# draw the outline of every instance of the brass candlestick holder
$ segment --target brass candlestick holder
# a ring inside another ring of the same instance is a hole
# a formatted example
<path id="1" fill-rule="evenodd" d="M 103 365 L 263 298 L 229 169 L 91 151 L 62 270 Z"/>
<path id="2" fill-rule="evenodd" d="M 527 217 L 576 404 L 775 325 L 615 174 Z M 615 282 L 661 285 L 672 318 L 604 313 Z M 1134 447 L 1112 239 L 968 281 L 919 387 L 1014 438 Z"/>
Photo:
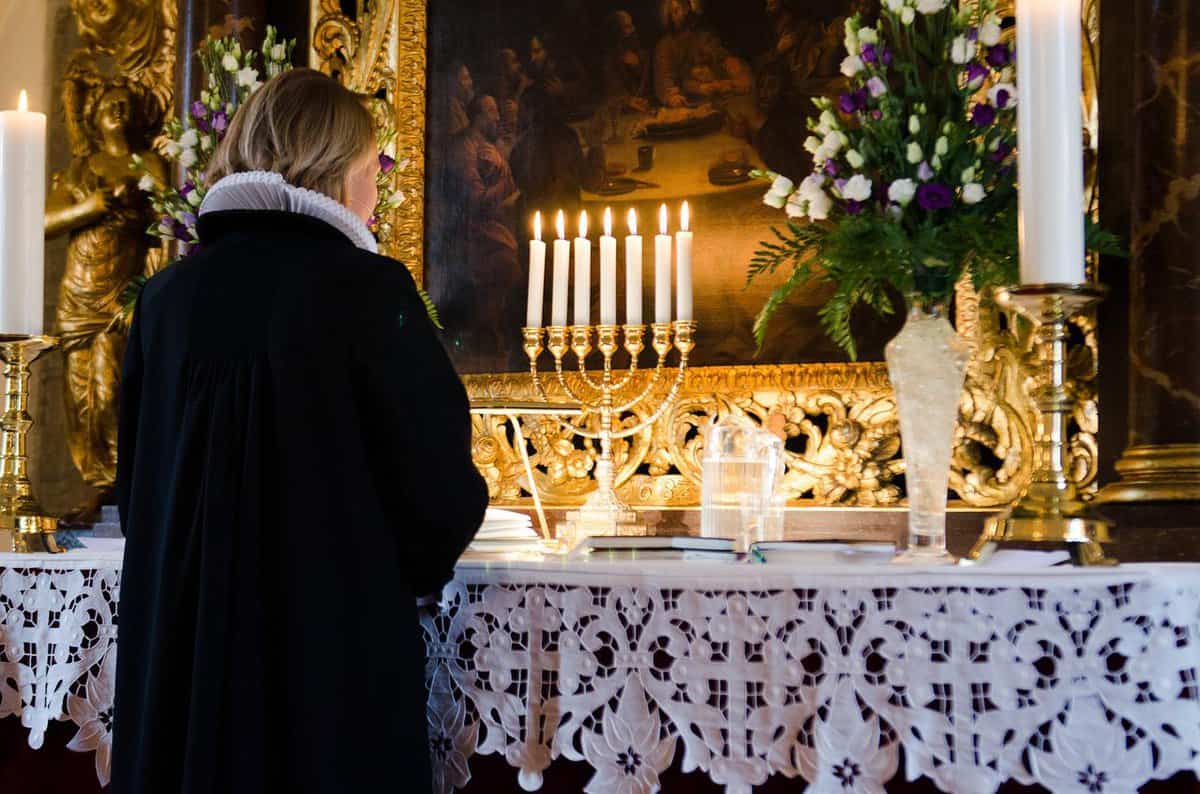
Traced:
<path id="1" fill-rule="evenodd" d="M 983 560 L 1001 543 L 1046 544 L 1066 544 L 1075 565 L 1113 565 L 1116 561 L 1106 557 L 1100 544 L 1110 540 L 1107 523 L 1089 515 L 1067 473 L 1068 425 L 1075 401 L 1067 386 L 1069 318 L 1103 299 L 1108 290 L 1100 284 L 1045 284 L 1024 286 L 998 290 L 997 301 L 1001 306 L 1015 310 L 1036 324 L 1038 361 L 1045 370 L 1046 381 L 1034 397 L 1039 410 L 1034 447 L 1034 471 L 1032 481 L 1017 501 L 1005 514 L 987 520 L 983 533 L 967 556 L 971 560 Z"/>
<path id="2" fill-rule="evenodd" d="M 615 490 L 615 469 L 612 445 L 614 440 L 630 437 L 650 426 L 676 401 L 695 342 L 696 324 L 693 320 L 651 324 L 651 346 L 657 355 L 657 363 L 648 383 L 640 385 L 636 379 L 640 356 L 645 348 L 646 325 L 557 326 L 524 328 L 524 349 L 530 361 L 530 372 L 539 397 L 548 401 L 537 362 L 545 348 L 554 358 L 556 377 L 563 390 L 581 406 L 585 416 L 598 416 L 599 431 L 591 431 L 560 421 L 565 428 L 585 438 L 599 441 L 600 453 L 596 467 L 597 488 L 579 511 L 568 512 L 567 521 L 558 527 L 558 538 L 571 546 L 584 538 L 596 535 L 647 535 L 647 527 L 638 522 L 636 513 L 621 501 Z M 672 348 L 679 353 L 673 384 L 648 418 L 616 430 L 616 417 L 636 407 L 648 405 L 669 369 L 667 362 Z M 582 386 L 577 388 L 567 378 L 563 362 L 569 350 L 576 358 Z M 587 371 L 587 359 L 593 351 L 593 333 L 604 364 L 598 379 Z M 630 357 L 629 370 L 618 377 L 614 370 L 614 355 L 623 347 Z"/>
<path id="3" fill-rule="evenodd" d="M 11 532 L 11 551 L 23 553 L 64 551 L 58 546 L 55 534 L 59 519 L 47 516 L 33 495 L 27 469 L 27 434 L 33 423 L 28 409 L 30 366 L 43 353 L 57 346 L 59 340 L 48 336 L 0 335 L 0 357 L 4 365 L 5 395 L 4 412 L 0 420 L 0 531 Z"/>

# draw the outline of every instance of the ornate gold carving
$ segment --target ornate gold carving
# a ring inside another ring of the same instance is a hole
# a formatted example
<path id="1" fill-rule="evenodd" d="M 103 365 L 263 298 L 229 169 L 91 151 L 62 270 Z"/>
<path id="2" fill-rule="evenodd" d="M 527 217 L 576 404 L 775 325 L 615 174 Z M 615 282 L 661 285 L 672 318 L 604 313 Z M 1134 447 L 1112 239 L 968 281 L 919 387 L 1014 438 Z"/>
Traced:
<path id="1" fill-rule="evenodd" d="M 167 179 L 166 166 L 151 145 L 171 107 L 176 7 L 174 0 L 137 0 L 125 3 L 93 3 L 75 0 L 71 4 L 83 45 L 71 54 L 61 92 L 73 160 L 66 170 L 54 176 L 46 214 L 46 236 L 69 234 L 66 268 L 60 289 L 57 320 L 66 357 L 66 393 L 68 405 L 68 441 L 72 457 L 84 480 L 103 494 L 115 481 L 118 383 L 125 338 L 123 329 L 111 326 L 123 292 L 134 277 L 154 271 L 163 263 L 163 249 L 153 246 L 145 233 L 151 217 L 150 208 L 130 168 L 130 155 L 140 154 L 160 179 Z"/>

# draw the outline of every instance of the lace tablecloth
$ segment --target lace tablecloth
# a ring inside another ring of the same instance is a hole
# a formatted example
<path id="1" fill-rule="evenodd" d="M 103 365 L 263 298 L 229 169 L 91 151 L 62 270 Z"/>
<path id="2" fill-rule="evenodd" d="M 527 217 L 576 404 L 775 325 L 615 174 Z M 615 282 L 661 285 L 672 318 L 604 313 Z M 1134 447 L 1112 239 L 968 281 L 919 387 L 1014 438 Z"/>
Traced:
<path id="1" fill-rule="evenodd" d="M 429 659 L 429 726 L 438 785 L 444 792 L 467 784 L 473 754 L 501 753 L 531 791 L 555 758 L 583 761 L 594 769 L 588 792 L 652 792 L 677 756 L 685 770 L 701 770 L 729 791 L 746 791 L 775 774 L 804 778 L 819 792 L 876 792 L 898 772 L 902 747 L 907 777 L 928 776 L 946 792 L 990 792 L 1009 779 L 1062 792 L 1131 792 L 1146 781 L 1200 768 L 1200 565 L 1132 565 L 1110 570 L 911 570 L 863 567 L 821 571 L 778 566 L 689 563 L 467 562 L 444 592 L 441 611 L 424 617 Z M 79 726 L 71 747 L 96 751 L 97 773 L 107 777 L 119 557 L 78 553 L 48 560 L 0 556 L 0 715 L 20 714 L 36 747 L 50 719 L 67 719 Z"/>

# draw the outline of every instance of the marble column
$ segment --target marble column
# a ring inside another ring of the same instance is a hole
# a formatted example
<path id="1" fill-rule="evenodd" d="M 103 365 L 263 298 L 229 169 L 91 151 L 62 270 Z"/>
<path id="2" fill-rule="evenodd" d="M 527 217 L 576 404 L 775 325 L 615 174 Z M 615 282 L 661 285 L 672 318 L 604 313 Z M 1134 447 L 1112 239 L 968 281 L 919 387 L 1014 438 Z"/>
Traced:
<path id="1" fill-rule="evenodd" d="M 1200 500 L 1200 238 L 1200 61 L 1200 3 L 1189 0 L 1157 0 L 1130 3 L 1133 19 L 1130 48 L 1134 81 L 1131 114 L 1132 145 L 1126 153 L 1132 164 L 1129 240 L 1129 330 L 1128 339 L 1129 397 L 1127 447 L 1115 467 L 1121 478 L 1101 492 L 1101 502 L 1122 502 Z"/>

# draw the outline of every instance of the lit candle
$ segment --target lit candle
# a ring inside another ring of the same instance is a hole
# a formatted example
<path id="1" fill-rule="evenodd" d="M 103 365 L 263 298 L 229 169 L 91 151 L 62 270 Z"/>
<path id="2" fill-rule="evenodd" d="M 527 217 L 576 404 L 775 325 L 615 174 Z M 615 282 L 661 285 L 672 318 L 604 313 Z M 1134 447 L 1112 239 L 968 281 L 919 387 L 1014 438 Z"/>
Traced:
<path id="1" fill-rule="evenodd" d="M 635 210 L 630 209 L 628 215 L 628 222 L 629 234 L 626 238 L 626 323 L 632 325 L 641 325 L 643 320 L 642 315 L 642 259 L 643 255 L 642 238 L 637 232 L 637 216 Z"/>
<path id="2" fill-rule="evenodd" d="M 655 323 L 669 323 L 671 319 L 671 265 L 672 239 L 667 232 L 667 209 L 665 203 L 660 207 L 659 216 L 659 233 L 655 238 Z"/>
<path id="3" fill-rule="evenodd" d="M 676 252 L 676 319 L 682 321 L 692 321 L 693 315 L 692 260 L 693 234 L 689 229 L 689 205 L 685 200 L 681 206 L 680 221 L 680 230 L 675 234 Z"/>
<path id="4" fill-rule="evenodd" d="M 552 316 L 551 322 L 553 326 L 567 326 L 568 288 L 571 246 L 569 241 L 565 238 L 565 220 L 563 210 L 558 210 L 556 221 L 557 238 L 554 242 L 553 273 Z"/>
<path id="5" fill-rule="evenodd" d="M 616 255 L 617 251 L 616 240 L 612 235 L 612 214 L 610 208 L 606 208 L 603 217 L 604 233 L 600 240 L 600 259 L 601 325 L 615 325 L 617 321 L 616 296 Z"/>
<path id="6" fill-rule="evenodd" d="M 1019 0 L 1017 7 L 1017 82 L 1020 92 L 1017 108 L 1018 120 L 1020 277 L 1023 283 L 1082 283 L 1085 279 L 1084 223 L 1082 153 L 1080 0 Z"/>
<path id="7" fill-rule="evenodd" d="M 17 110 L 0 112 L 0 334 L 39 335 L 43 333 L 43 317 L 45 209 L 45 149 L 46 115 L 27 111 L 27 93 L 22 89 Z"/>
<path id="8" fill-rule="evenodd" d="M 526 327 L 541 327 L 543 312 L 545 272 L 546 245 L 541 238 L 542 217 L 539 210 L 534 216 L 534 239 L 530 241 L 530 264 Z"/>
<path id="9" fill-rule="evenodd" d="M 574 240 L 575 270 L 574 307 L 573 326 L 585 326 L 590 324 L 590 268 L 591 246 L 588 237 L 588 217 L 586 211 L 581 211 L 579 219 L 579 236 Z"/>

